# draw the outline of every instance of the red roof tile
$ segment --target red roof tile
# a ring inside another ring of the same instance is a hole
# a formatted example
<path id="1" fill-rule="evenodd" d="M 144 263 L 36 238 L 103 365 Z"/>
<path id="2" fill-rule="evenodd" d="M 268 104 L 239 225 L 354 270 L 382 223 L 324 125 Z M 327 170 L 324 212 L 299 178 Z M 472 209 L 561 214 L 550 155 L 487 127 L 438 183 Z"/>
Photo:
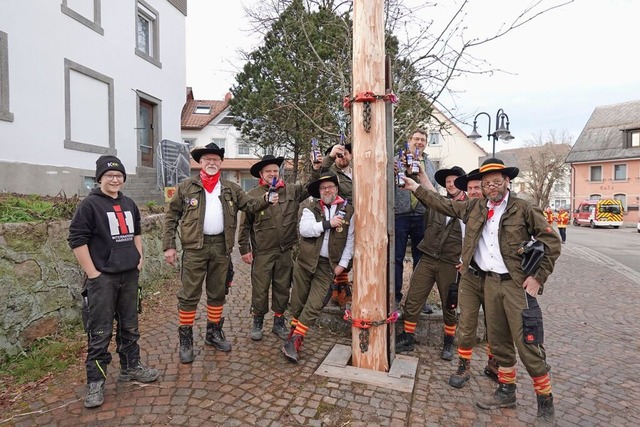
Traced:
<path id="1" fill-rule="evenodd" d="M 183 108 L 181 118 L 181 125 L 182 129 L 201 129 L 206 126 L 219 114 L 228 106 L 228 100 L 223 101 L 205 100 L 195 100 L 187 98 L 187 100 Z M 195 113 L 196 107 L 209 107 L 210 109 L 208 114 Z"/>

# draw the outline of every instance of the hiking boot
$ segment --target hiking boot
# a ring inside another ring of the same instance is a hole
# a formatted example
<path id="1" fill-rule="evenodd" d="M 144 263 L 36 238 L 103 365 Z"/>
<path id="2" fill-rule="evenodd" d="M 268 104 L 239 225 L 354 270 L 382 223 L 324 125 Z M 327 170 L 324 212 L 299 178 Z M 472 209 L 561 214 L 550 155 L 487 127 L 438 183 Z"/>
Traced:
<path id="1" fill-rule="evenodd" d="M 185 364 L 192 363 L 195 358 L 193 351 L 193 330 L 192 326 L 183 325 L 179 327 L 179 353 L 180 363 Z"/>
<path id="2" fill-rule="evenodd" d="M 264 318 L 263 316 L 254 316 L 253 321 L 253 326 L 252 330 L 250 334 L 250 339 L 254 341 L 258 341 L 262 340 L 263 334 L 262 330 L 263 326 Z"/>
<path id="3" fill-rule="evenodd" d="M 414 338 L 414 334 L 404 331 L 396 337 L 395 344 L 395 349 L 396 353 L 406 352 L 413 351 L 415 347 Z"/>
<path id="4" fill-rule="evenodd" d="M 272 332 L 277 335 L 281 339 L 286 341 L 289 337 L 290 329 L 286 325 L 286 320 L 284 316 L 280 316 L 278 317 L 274 317 L 273 322 Z"/>
<path id="5" fill-rule="evenodd" d="M 216 347 L 219 351 L 227 352 L 231 351 L 231 343 L 226 340 L 224 333 L 222 329 L 224 322 L 224 318 L 222 318 L 219 323 L 207 322 L 207 327 L 205 339 L 205 344 Z"/>
<path id="6" fill-rule="evenodd" d="M 449 385 L 456 388 L 462 388 L 467 381 L 469 380 L 470 376 L 470 360 L 462 358 L 459 358 L 459 363 L 458 368 L 456 373 L 452 375 L 449 380 Z"/>
<path id="7" fill-rule="evenodd" d="M 498 363 L 494 357 L 490 357 L 488 360 L 487 364 L 484 369 L 484 374 L 496 382 L 498 382 L 498 370 L 499 366 Z"/>
<path id="8" fill-rule="evenodd" d="M 536 422 L 535 424 L 539 426 L 551 426 L 555 425 L 555 412 L 552 394 L 547 394 L 543 395 L 537 395 L 538 408 Z"/>
<path id="9" fill-rule="evenodd" d="M 483 409 L 492 409 L 512 407 L 516 407 L 516 384 L 501 384 L 497 388 L 492 396 L 487 398 L 477 400 L 476 405 Z"/>
<path id="10" fill-rule="evenodd" d="M 297 363 L 299 357 L 298 353 L 301 349 L 304 336 L 294 333 L 291 338 L 290 338 L 283 344 L 282 351 L 287 358 L 292 362 Z"/>
<path id="11" fill-rule="evenodd" d="M 88 383 L 88 391 L 84 401 L 84 406 L 87 408 L 92 408 L 101 406 L 104 402 L 104 392 L 105 380 L 94 382 Z"/>
<path id="12" fill-rule="evenodd" d="M 159 374 L 157 370 L 145 366 L 139 361 L 132 366 L 125 369 L 121 369 L 118 381 L 136 381 L 144 383 L 149 383 L 157 380 Z"/>
<path id="13" fill-rule="evenodd" d="M 444 339 L 443 348 L 441 354 L 441 359 L 449 361 L 453 359 L 454 355 L 454 336 L 445 334 Z"/>

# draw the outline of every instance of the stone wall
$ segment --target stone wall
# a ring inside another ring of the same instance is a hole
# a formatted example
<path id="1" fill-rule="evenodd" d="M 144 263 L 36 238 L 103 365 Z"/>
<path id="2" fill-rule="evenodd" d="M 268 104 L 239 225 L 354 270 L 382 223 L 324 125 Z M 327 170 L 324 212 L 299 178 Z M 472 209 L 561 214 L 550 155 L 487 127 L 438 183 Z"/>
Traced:
<path id="1" fill-rule="evenodd" d="M 69 220 L 60 222 L 36 223 L 0 224 L 0 302 L 0 361 L 9 356 L 17 354 L 38 338 L 50 335 L 65 325 L 79 322 L 81 317 L 81 300 L 80 291 L 84 275 L 67 243 Z M 175 276 L 175 271 L 165 263 L 162 251 L 162 230 L 164 214 L 145 216 L 142 221 L 142 231 L 145 262 L 140 281 L 143 287 L 150 288 L 158 281 Z"/>

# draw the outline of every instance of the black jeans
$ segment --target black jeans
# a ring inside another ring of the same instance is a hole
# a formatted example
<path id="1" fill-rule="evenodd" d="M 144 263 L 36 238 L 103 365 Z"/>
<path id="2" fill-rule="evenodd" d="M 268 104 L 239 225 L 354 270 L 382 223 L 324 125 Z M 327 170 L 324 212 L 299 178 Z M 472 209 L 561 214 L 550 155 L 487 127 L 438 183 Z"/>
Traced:
<path id="1" fill-rule="evenodd" d="M 88 341 L 88 352 L 86 362 L 87 383 L 106 379 L 107 367 L 113 358 L 108 350 L 112 336 L 114 318 L 117 323 L 116 334 L 116 351 L 119 355 L 121 368 L 125 369 L 136 364 L 140 359 L 137 304 L 139 271 L 135 269 L 127 272 L 114 274 L 103 273 L 96 278 L 87 280 L 86 287 L 89 308 L 87 329 Z"/>
<path id="2" fill-rule="evenodd" d="M 425 219 L 424 215 L 397 215 L 395 218 L 395 290 L 396 303 L 400 301 L 403 281 L 403 266 L 408 240 L 411 236 L 411 247 L 413 262 L 413 270 L 420 259 L 422 252 L 416 248 L 424 237 L 425 231 Z"/>

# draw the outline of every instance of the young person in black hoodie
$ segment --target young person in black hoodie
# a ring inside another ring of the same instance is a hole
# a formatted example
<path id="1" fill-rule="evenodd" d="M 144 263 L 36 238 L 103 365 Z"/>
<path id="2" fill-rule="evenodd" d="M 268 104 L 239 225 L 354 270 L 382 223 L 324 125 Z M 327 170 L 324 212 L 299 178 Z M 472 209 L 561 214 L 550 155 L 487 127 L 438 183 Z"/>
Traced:
<path id="1" fill-rule="evenodd" d="M 88 408 L 97 407 L 103 404 L 107 367 L 113 358 L 108 350 L 112 335 L 114 318 L 117 322 L 116 337 L 116 350 L 119 355 L 121 369 L 118 381 L 154 382 L 158 377 L 158 371 L 144 366 L 140 360 L 138 320 L 138 278 L 143 263 L 140 213 L 134 201 L 120 191 L 126 179 L 125 168 L 116 156 L 101 156 L 96 162 L 96 180 L 101 186 L 93 190 L 79 205 L 70 224 L 68 242 L 76 258 L 87 276 L 83 291 L 88 308 L 86 327 L 88 338 L 88 352 L 86 360 L 88 392 L 83 405 Z"/>

